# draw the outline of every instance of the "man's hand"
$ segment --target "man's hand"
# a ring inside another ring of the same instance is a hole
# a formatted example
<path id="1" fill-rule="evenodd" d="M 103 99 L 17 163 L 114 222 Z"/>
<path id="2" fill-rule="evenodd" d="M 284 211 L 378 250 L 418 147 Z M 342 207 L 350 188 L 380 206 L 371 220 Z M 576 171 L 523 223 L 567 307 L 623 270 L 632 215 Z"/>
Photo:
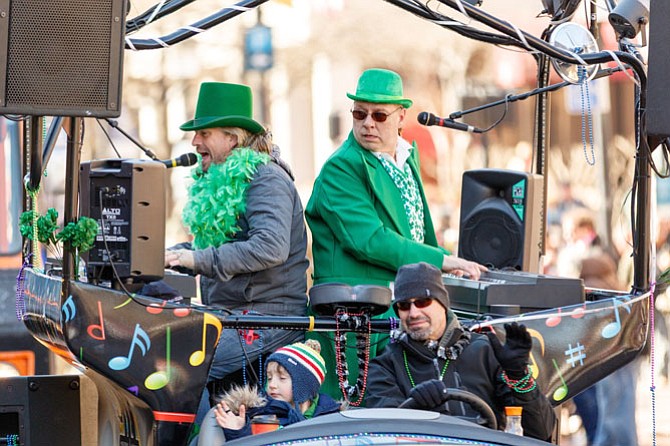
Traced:
<path id="1" fill-rule="evenodd" d="M 528 331 L 525 326 L 514 322 L 503 325 L 506 331 L 506 341 L 504 347 L 494 333 L 487 333 L 495 354 L 501 366 L 510 378 L 514 379 L 518 379 L 524 376 L 529 362 L 529 357 L 532 344 L 532 339 Z"/>
<path id="2" fill-rule="evenodd" d="M 489 271 L 486 267 L 475 262 L 469 261 L 455 256 L 445 255 L 443 259 L 442 271 L 459 276 L 466 276 L 473 280 L 478 280 L 483 271 Z"/>
<path id="3" fill-rule="evenodd" d="M 164 266 L 169 268 L 180 267 L 192 270 L 194 269 L 194 260 L 193 251 L 181 249 L 176 250 L 169 250 L 165 251 Z"/>
<path id="4" fill-rule="evenodd" d="M 441 380 L 433 379 L 419 384 L 410 391 L 409 397 L 413 399 L 416 403 L 415 407 L 430 410 L 444 403 L 447 391 L 446 385 Z"/>

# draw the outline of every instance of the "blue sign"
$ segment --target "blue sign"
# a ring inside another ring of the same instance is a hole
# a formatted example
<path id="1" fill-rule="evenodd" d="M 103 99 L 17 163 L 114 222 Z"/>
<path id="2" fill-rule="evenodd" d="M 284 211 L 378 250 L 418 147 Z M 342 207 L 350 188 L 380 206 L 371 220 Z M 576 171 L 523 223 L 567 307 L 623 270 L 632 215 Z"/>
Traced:
<path id="1" fill-rule="evenodd" d="M 245 61 L 245 70 L 265 71 L 273 67 L 273 54 L 271 28 L 258 24 L 248 29 L 245 33 L 245 47 L 244 51 Z"/>

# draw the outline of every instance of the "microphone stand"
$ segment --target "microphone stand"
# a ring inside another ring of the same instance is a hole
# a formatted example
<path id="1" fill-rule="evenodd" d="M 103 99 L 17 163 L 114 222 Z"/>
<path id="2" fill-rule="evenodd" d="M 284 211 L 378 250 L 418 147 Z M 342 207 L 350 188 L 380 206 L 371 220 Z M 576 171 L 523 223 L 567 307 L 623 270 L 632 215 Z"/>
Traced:
<path id="1" fill-rule="evenodd" d="M 118 126 L 118 122 L 114 120 L 108 118 L 104 118 L 107 123 L 112 127 L 118 131 L 139 148 L 151 159 L 155 161 L 160 161 L 156 155 L 150 149 L 146 148 L 138 141 L 120 127 Z"/>
<path id="2" fill-rule="evenodd" d="M 457 119 L 465 115 L 507 103 L 523 100 L 535 95 L 553 91 L 573 84 L 567 81 L 543 87 L 539 88 L 523 93 L 516 95 L 508 96 L 504 99 L 502 99 L 465 110 L 453 112 L 449 115 L 449 119 Z M 594 79 L 596 79 L 614 74 L 616 72 L 621 71 L 621 67 L 614 67 L 600 70 L 596 73 Z"/>

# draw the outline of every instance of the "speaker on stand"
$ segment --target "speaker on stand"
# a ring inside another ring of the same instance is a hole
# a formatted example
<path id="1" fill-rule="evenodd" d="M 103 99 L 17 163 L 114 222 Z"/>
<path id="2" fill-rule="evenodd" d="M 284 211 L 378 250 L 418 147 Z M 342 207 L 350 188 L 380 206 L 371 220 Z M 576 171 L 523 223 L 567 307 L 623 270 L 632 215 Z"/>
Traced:
<path id="1" fill-rule="evenodd" d="M 0 99 L 0 114 L 14 114 L 43 116 L 119 117 L 121 109 L 122 65 L 124 47 L 126 0 L 97 0 L 93 3 L 65 0 L 0 0 Z"/>
<path id="2" fill-rule="evenodd" d="M 478 169 L 464 172 L 462 182 L 458 251 L 460 257 L 480 263 L 496 269 L 511 269 L 535 273 L 539 273 L 542 233 L 542 208 L 543 184 L 541 175 L 501 169 Z"/>

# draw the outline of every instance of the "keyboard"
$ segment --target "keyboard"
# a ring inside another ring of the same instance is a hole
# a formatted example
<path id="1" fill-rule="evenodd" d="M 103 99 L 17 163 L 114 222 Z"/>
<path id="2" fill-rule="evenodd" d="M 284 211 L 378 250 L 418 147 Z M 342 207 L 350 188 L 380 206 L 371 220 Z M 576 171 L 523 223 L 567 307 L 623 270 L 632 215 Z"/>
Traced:
<path id="1" fill-rule="evenodd" d="M 481 275 L 480 280 L 475 280 L 459 277 L 449 274 L 442 274 L 443 282 L 448 291 L 452 309 L 482 314 L 486 313 L 508 315 L 583 303 L 585 298 L 583 279 L 567 278 L 517 271 L 495 270 L 489 270 Z"/>

